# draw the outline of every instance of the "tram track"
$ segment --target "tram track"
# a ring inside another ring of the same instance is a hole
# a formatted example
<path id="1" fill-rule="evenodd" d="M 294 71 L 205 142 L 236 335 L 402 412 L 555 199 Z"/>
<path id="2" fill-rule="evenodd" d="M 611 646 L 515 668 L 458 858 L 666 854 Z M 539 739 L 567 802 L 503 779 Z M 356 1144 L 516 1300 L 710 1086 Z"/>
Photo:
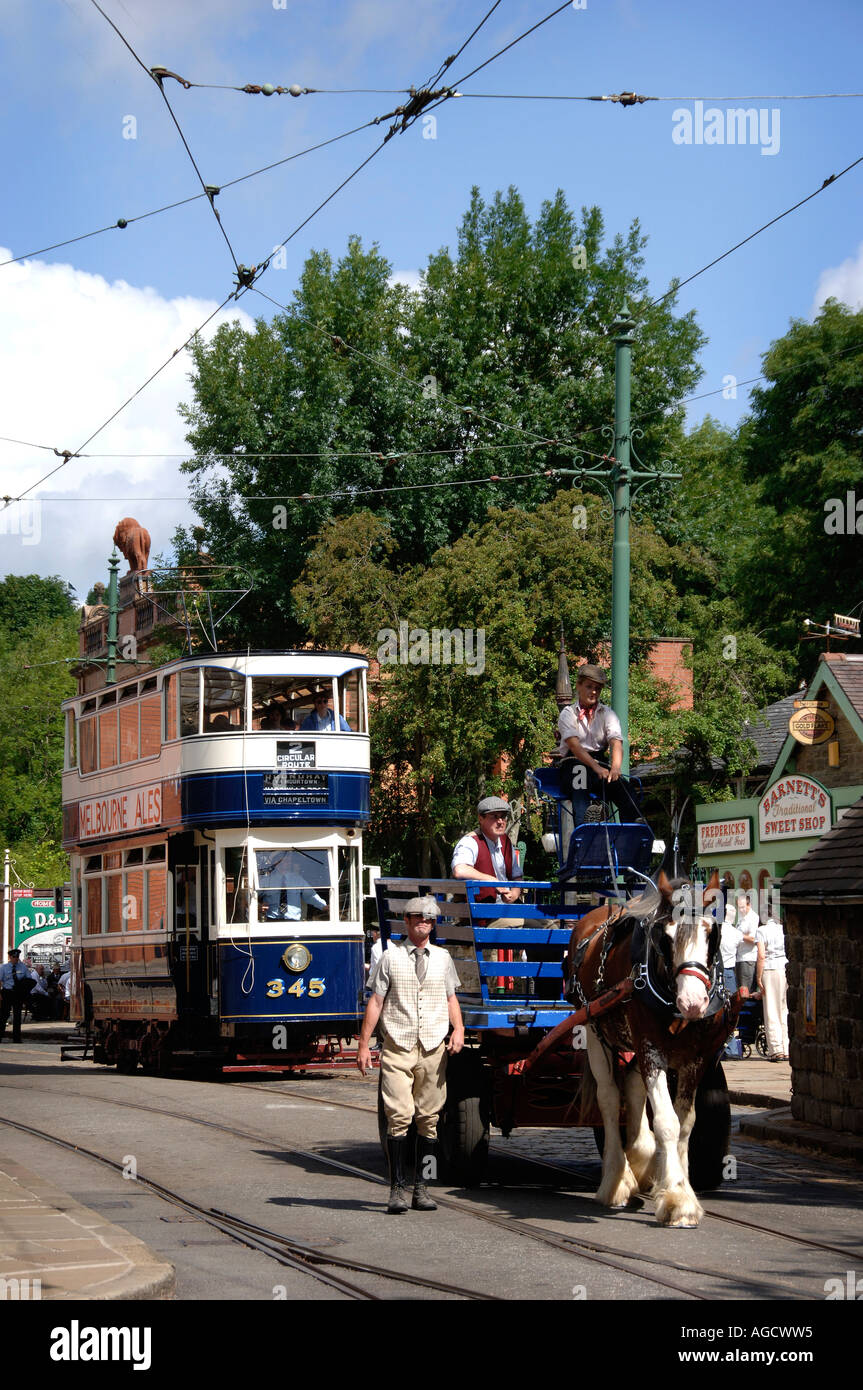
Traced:
<path id="1" fill-rule="evenodd" d="M 815 1249 L 847 1258 L 854 1253 L 830 1244 L 794 1234 L 705 1207 L 705 1215 L 714 1220 L 740 1226 L 757 1233 L 770 1236 L 792 1244 Z M 592 1193 L 596 1185 L 595 1175 L 582 1173 L 578 1168 L 554 1163 L 527 1155 L 509 1153 L 498 1145 L 492 1144 L 491 1151 L 502 1157 L 512 1158 L 565 1175 L 568 1179 L 577 1178 Z M 361 1111 L 368 1114 L 376 1115 L 376 1109 L 332 1099 L 324 1101 L 303 1092 L 280 1090 L 274 1087 L 250 1086 L 245 1083 L 238 1083 L 246 1089 L 304 1098 L 308 1101 Z M 758 1168 L 774 1180 L 789 1181 L 793 1180 L 783 1174 L 774 1174 L 765 1166 L 748 1160 L 740 1159 L 751 1166 Z M 640 1194 L 642 1200 L 651 1201 L 645 1194 Z M 709 1272 L 715 1277 L 722 1277 L 716 1272 Z M 840 1177 L 839 1182 L 851 1181 Z"/>
<path id="2" fill-rule="evenodd" d="M 436 1199 L 440 1205 L 505 1231 L 674 1292 L 696 1301 L 709 1301 L 711 1297 L 692 1289 L 692 1277 L 745 1287 L 751 1296 L 765 1297 L 765 1282 L 727 1271 L 696 1267 L 664 1258 L 619 1249 L 591 1240 L 562 1233 L 476 1208 L 475 1204 L 437 1191 Z M 176 1200 L 209 1224 L 239 1239 L 245 1226 L 249 1240 L 239 1240 L 253 1246 L 256 1241 L 271 1241 L 283 1247 L 284 1263 L 313 1258 L 323 1264 L 338 1265 L 339 1260 L 300 1243 L 191 1202 L 162 1188 L 167 1200 Z M 272 1143 L 272 1135 L 256 1133 L 184 1113 L 101 1096 L 99 1101 L 121 1108 L 187 1122 L 255 1143 Z M 367 1169 L 279 1140 L 280 1148 L 296 1157 L 385 1187 L 388 1180 Z M 439 1283 L 348 1261 L 344 1267 L 430 1288 L 464 1299 L 488 1299 L 494 1296 Z M 358 1111 L 375 1118 L 377 1112 L 370 1107 L 266 1086 L 241 1084 L 236 1088 L 281 1096 L 297 1096 L 323 1106 Z M 596 1175 L 587 1176 L 573 1169 L 520 1154 L 509 1155 L 495 1146 L 496 1153 L 588 1183 L 592 1192 Z M 808 1245 L 847 1258 L 849 1252 L 734 1218 L 726 1218 L 762 1234 L 786 1239 L 797 1245 Z M 2 1123 L 22 1129 L 119 1169 L 117 1162 L 30 1127 L 3 1118 Z M 687 1283 L 632 1267 L 650 1264 L 660 1270 L 689 1277 Z M 793 1295 L 794 1289 L 773 1279 L 769 1286 Z M 353 1294 L 343 1288 L 353 1298 L 375 1297 L 362 1288 Z M 65 1092 L 92 1102 L 92 1094 Z M 230 1231 L 218 1223 L 232 1222 Z M 159 1191 L 159 1184 L 149 1183 L 155 1191 Z M 311 1272 L 304 1262 L 302 1272 Z M 321 1282 L 330 1282 L 329 1277 L 321 1277 Z M 719 1214 L 707 1212 L 720 1220 Z"/>
<path id="3" fill-rule="evenodd" d="M 326 1267 L 340 1269 L 406 1285 L 424 1288 L 468 1301 L 500 1301 L 495 1295 L 337 1256 L 214 1208 L 207 1208 L 139 1173 L 135 1180 L 148 1190 L 240 1244 L 267 1255 L 279 1264 L 304 1274 L 358 1301 L 386 1301 L 365 1287 L 328 1272 Z M 0 1117 L 0 1123 L 94 1161 L 122 1174 L 125 1166 L 107 1156 L 24 1123 Z M 129 1106 L 132 1108 L 197 1123 L 205 1123 L 234 1135 L 241 1135 L 241 1131 L 150 1107 Z M 262 1143 L 266 1137 L 245 1135 Z M 110 1104 L 125 1105 L 129 1103 L 109 1100 Z"/>

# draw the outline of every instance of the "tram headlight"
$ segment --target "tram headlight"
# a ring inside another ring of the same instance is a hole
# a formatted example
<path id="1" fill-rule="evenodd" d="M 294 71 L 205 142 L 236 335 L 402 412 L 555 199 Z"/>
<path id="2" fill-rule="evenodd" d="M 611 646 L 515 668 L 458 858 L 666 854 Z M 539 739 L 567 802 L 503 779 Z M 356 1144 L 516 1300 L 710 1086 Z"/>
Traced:
<path id="1" fill-rule="evenodd" d="M 303 943 L 294 943 L 285 950 L 282 957 L 282 962 L 286 969 L 293 973 L 299 974 L 306 970 L 312 959 L 311 953 Z"/>

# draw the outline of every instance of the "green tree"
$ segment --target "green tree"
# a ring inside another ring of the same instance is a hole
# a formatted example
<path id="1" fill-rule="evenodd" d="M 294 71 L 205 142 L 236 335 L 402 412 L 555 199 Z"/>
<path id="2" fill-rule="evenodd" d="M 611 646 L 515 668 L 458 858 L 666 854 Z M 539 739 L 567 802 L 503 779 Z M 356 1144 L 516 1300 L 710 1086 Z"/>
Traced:
<path id="1" fill-rule="evenodd" d="M 768 385 L 753 392 L 753 412 L 741 431 L 746 479 L 756 485 L 765 523 L 757 541 L 736 567 L 735 577 L 751 627 L 776 626 L 776 641 L 793 651 L 800 639 L 804 616 L 823 623 L 835 611 L 849 612 L 861 603 L 860 536 L 863 532 L 863 507 L 849 530 L 847 523 L 847 493 L 863 502 L 863 440 L 860 423 L 863 413 L 863 380 L 860 369 L 863 352 L 863 314 L 829 299 L 813 323 L 794 321 L 787 334 L 773 344 L 763 360 Z M 816 655 L 814 649 L 806 655 L 811 665 Z"/>
<path id="2" fill-rule="evenodd" d="M 476 799 L 487 792 L 505 790 L 517 798 L 527 773 L 553 746 L 557 709 L 553 696 L 561 619 L 571 651 L 587 660 L 600 656 L 609 636 L 611 560 L 607 525 L 598 498 L 563 492 L 534 510 L 491 508 L 485 522 L 435 554 L 429 564 L 393 566 L 391 535 L 382 520 L 367 513 L 332 522 L 325 528 L 293 593 L 297 611 L 315 640 L 330 647 L 356 642 L 382 663 L 372 713 L 374 828 L 369 854 L 426 872 L 447 873 L 452 840 L 473 822 Z M 667 575 L 674 563 L 670 548 L 648 525 L 634 537 L 632 589 L 642 651 L 663 632 L 680 604 Z M 642 671 L 634 682 L 633 738 L 637 746 L 663 751 L 675 745 L 682 725 L 671 709 L 673 698 Z M 445 638 L 434 645 L 434 631 L 453 634 L 450 652 L 463 651 L 464 660 L 447 662 Z M 573 528 L 573 507 L 584 508 L 587 523 Z"/>
<path id="3" fill-rule="evenodd" d="M 4 844 L 10 846 L 18 874 L 42 887 L 68 879 L 68 861 L 62 851 L 61 780 L 64 752 L 64 731 L 60 701 L 76 693 L 66 660 L 77 652 L 75 616 L 68 612 L 65 616 L 41 619 L 22 632 L 0 632 L 0 746 L 4 751 L 0 772 L 0 831 Z"/>
<path id="4" fill-rule="evenodd" d="M 261 645 L 284 644 L 300 634 L 290 595 L 315 535 L 328 520 L 368 508 L 389 525 L 395 563 L 424 562 L 485 517 L 489 507 L 535 506 L 560 487 L 552 470 L 571 463 L 582 435 L 588 454 L 604 451 L 601 429 L 613 416 L 613 346 L 606 331 L 626 294 L 641 319 L 633 385 L 640 405 L 651 417 L 643 447 L 650 457 L 675 430 L 666 412 L 699 376 L 694 360 L 703 337 L 690 314 L 676 319 L 669 304 L 650 306 L 642 273 L 644 239 L 637 224 L 607 245 L 600 212 L 586 208 L 579 223 L 558 192 L 532 226 L 515 189 L 486 204 L 475 189 L 454 256 L 444 249 L 431 257 L 419 292 L 390 283 L 391 267 L 376 245 L 366 252 L 355 238 L 336 265 L 326 252 L 310 256 L 288 313 L 245 333 L 235 323 L 194 349 L 193 404 L 184 411 L 195 456 L 186 466 L 209 550 L 216 561 L 243 568 L 255 591 L 236 611 L 246 639 Z M 183 531 L 175 538 L 181 560 L 192 552 L 193 539 Z"/>
<path id="5" fill-rule="evenodd" d="M 46 578 L 36 575 L 7 575 L 0 583 L 0 636 L 19 637 L 33 629 L 37 624 L 59 618 L 68 618 L 76 611 L 72 587 L 59 577 Z"/>

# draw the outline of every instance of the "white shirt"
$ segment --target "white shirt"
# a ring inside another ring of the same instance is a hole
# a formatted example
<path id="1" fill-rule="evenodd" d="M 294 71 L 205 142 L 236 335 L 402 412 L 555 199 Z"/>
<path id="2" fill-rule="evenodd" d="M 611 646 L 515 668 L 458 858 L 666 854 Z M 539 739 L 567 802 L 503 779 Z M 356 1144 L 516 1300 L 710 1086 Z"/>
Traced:
<path id="1" fill-rule="evenodd" d="M 734 969 L 737 957 L 737 952 L 741 937 L 737 926 L 726 918 L 721 927 L 720 940 L 720 949 L 723 969 Z"/>
<path id="2" fill-rule="evenodd" d="M 619 720 L 613 709 L 599 701 L 590 720 L 580 705 L 568 705 L 561 710 L 558 718 L 557 731 L 559 742 L 555 751 L 558 756 L 571 758 L 572 754 L 565 739 L 573 737 L 579 740 L 583 749 L 592 754 L 605 752 L 612 739 L 622 740 L 622 732 Z"/>
<path id="3" fill-rule="evenodd" d="M 754 935 L 759 927 L 759 917 L 757 912 L 750 908 L 748 912 L 738 919 L 737 928 L 741 935 L 737 951 L 737 962 L 755 962 L 757 958 L 757 940 L 751 943 L 744 941 L 742 935 L 744 931 Z"/>
<path id="4" fill-rule="evenodd" d="M 459 839 L 453 852 L 451 867 L 453 873 L 457 864 L 469 864 L 472 868 L 476 865 L 479 849 L 479 845 L 472 832 Z M 498 880 L 506 882 L 509 878 L 506 869 L 501 839 L 492 839 L 482 834 L 489 849 L 495 874 Z M 523 877 L 517 850 L 513 846 L 513 852 L 511 876 L 512 880 Z"/>
<path id="5" fill-rule="evenodd" d="M 768 918 L 767 922 L 757 930 L 757 939 L 764 944 L 765 951 L 764 970 L 771 970 L 778 969 L 784 966 L 787 960 L 785 945 L 784 932 L 781 924 L 774 919 Z"/>

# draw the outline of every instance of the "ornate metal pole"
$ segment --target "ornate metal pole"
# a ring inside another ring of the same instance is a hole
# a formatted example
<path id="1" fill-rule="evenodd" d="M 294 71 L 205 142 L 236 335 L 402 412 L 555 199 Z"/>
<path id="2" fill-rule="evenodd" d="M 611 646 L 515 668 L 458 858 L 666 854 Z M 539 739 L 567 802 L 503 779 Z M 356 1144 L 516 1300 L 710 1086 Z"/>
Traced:
<path id="1" fill-rule="evenodd" d="M 109 560 L 109 581 L 107 598 L 108 614 L 107 643 L 106 684 L 114 684 L 116 680 L 116 661 L 118 626 L 118 568 L 120 559 L 115 548 Z"/>
<path id="2" fill-rule="evenodd" d="M 625 776 L 629 771 L 629 732 L 628 727 L 629 691 L 630 605 L 630 486 L 631 482 L 630 451 L 631 355 L 634 325 L 625 299 L 620 314 L 612 327 L 615 345 L 615 409 L 613 463 L 610 476 L 614 487 L 612 598 L 611 682 L 614 707 L 621 724 L 623 739 L 623 758 L 621 770 Z"/>
<path id="3" fill-rule="evenodd" d="M 638 458 L 632 442 L 642 431 L 630 429 L 631 354 L 635 325 L 625 298 L 620 313 L 611 327 L 615 344 L 615 421 L 613 427 L 604 427 L 606 433 L 613 435 L 613 454 L 598 466 L 554 470 L 560 475 L 580 479 L 594 479 L 602 485 L 612 503 L 613 533 L 611 667 L 611 699 L 623 731 L 623 774 L 629 772 L 629 736 L 630 560 L 630 519 L 635 498 L 648 483 L 680 480 L 681 474 L 672 471 L 666 459 L 658 469 L 645 467 Z M 633 469 L 632 458 L 638 466 Z"/>

